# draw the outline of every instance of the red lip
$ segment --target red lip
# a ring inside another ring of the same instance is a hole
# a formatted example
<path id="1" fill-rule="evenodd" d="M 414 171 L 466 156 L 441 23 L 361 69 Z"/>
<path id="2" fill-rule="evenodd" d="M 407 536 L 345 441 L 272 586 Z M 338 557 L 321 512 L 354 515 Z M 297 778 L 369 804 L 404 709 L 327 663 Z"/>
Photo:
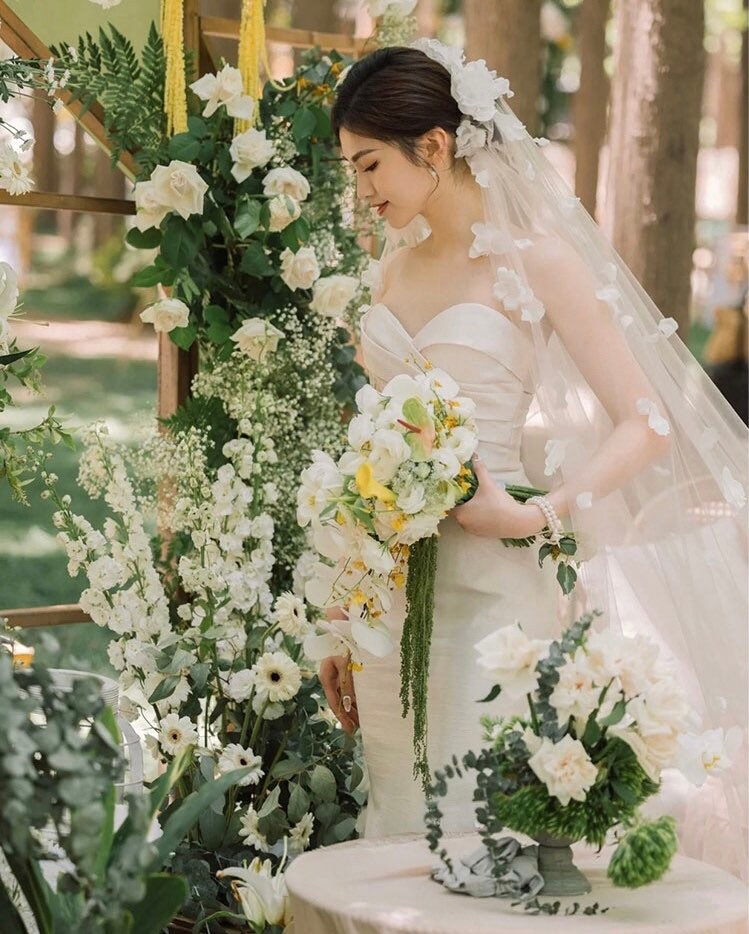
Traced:
<path id="1" fill-rule="evenodd" d="M 373 205 L 379 215 L 380 216 L 384 216 L 383 215 L 389 204 L 390 203 L 386 201 L 378 205 Z"/>

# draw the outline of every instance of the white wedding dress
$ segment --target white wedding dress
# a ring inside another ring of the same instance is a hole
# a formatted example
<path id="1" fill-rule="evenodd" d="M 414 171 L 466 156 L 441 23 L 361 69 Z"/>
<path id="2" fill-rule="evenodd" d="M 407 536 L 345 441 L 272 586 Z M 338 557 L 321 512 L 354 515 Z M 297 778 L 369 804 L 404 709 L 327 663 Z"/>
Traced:
<path id="1" fill-rule="evenodd" d="M 475 703 L 487 694 L 492 683 L 481 676 L 474 645 L 488 634 L 519 619 L 527 636 L 549 639 L 559 634 L 555 608 L 558 590 L 551 561 L 539 569 L 536 548 L 510 548 L 495 540 L 466 533 L 452 517 L 440 524 L 434 619 L 428 688 L 428 760 L 432 770 L 483 746 L 480 715 L 497 711 L 496 704 Z M 412 337 L 385 304 L 375 303 L 361 318 L 361 347 L 371 383 L 380 390 L 396 374 L 417 372 L 412 360 L 446 370 L 459 385 L 461 394 L 475 400 L 480 456 L 496 481 L 529 485 L 521 460 L 521 437 L 533 394 L 528 382 L 531 348 L 525 336 L 499 310 L 469 301 L 445 308 Z M 420 781 L 413 779 L 413 717 L 401 717 L 400 686 L 400 654 L 398 650 L 381 660 L 367 655 L 363 670 L 354 675 L 365 761 L 371 787 L 364 822 L 364 837 L 424 832 L 424 797 Z M 477 773 L 471 772 L 466 779 L 448 781 L 449 795 L 440 801 L 444 832 L 470 831 L 475 826 L 472 796 Z M 404 592 L 400 590 L 388 622 L 399 640 L 404 617 Z"/>

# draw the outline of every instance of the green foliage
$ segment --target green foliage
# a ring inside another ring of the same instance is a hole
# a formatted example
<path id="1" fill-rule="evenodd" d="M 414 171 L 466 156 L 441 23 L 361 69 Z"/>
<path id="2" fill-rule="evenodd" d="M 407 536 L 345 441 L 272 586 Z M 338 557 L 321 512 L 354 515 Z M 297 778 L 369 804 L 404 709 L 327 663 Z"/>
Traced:
<path id="1" fill-rule="evenodd" d="M 641 822 L 630 828 L 620 841 L 608 867 L 607 874 L 616 886 L 634 888 L 649 884 L 660 879 L 668 869 L 678 846 L 678 842 L 675 829 L 676 823 L 673 817 L 663 816 L 655 820 Z"/>
<path id="2" fill-rule="evenodd" d="M 51 47 L 57 66 L 71 72 L 67 85 L 75 100 L 80 100 L 86 110 L 98 102 L 103 108 L 105 128 L 114 145 L 112 156 L 114 164 L 124 150 L 131 151 L 144 171 L 148 171 L 163 157 L 166 126 L 163 103 L 165 64 L 163 42 L 153 22 L 139 60 L 130 41 L 111 24 L 99 30 L 98 43 L 89 32 L 79 38 L 75 55 L 65 48 Z"/>

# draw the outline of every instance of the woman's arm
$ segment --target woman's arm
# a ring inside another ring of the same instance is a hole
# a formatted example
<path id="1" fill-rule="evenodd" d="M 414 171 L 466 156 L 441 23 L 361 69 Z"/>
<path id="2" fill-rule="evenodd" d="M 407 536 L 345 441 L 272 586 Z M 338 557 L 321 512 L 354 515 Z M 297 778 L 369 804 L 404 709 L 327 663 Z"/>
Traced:
<path id="1" fill-rule="evenodd" d="M 663 459 L 670 451 L 670 438 L 658 434 L 648 426 L 648 417 L 638 412 L 637 401 L 644 398 L 653 401 L 662 412 L 662 404 L 628 346 L 607 305 L 596 297 L 597 283 L 574 249 L 561 241 L 546 240 L 538 243 L 523 256 L 527 273 L 535 293 L 545 306 L 548 325 L 559 337 L 567 351 L 613 422 L 614 430 L 580 472 L 549 492 L 548 498 L 560 518 L 569 515 L 579 493 L 590 493 L 595 501 L 621 487 L 651 463 Z M 524 537 L 538 533 L 545 527 L 546 521 L 538 505 L 520 505 L 502 490 L 486 482 L 489 475 L 479 468 L 479 491 L 469 503 L 455 510 L 455 518 L 468 530 L 477 534 L 504 537 Z"/>

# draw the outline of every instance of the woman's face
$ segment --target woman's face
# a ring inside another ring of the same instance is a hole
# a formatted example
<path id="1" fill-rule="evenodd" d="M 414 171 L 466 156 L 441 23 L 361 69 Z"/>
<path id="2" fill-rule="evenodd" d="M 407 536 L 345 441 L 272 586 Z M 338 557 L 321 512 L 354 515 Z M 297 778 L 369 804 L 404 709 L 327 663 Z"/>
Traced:
<path id="1" fill-rule="evenodd" d="M 343 128 L 340 132 L 340 143 L 343 156 L 355 170 L 358 198 L 369 203 L 393 228 L 401 229 L 423 211 L 425 205 L 435 188 L 435 181 L 427 169 L 410 161 L 396 145 L 360 135 Z"/>

